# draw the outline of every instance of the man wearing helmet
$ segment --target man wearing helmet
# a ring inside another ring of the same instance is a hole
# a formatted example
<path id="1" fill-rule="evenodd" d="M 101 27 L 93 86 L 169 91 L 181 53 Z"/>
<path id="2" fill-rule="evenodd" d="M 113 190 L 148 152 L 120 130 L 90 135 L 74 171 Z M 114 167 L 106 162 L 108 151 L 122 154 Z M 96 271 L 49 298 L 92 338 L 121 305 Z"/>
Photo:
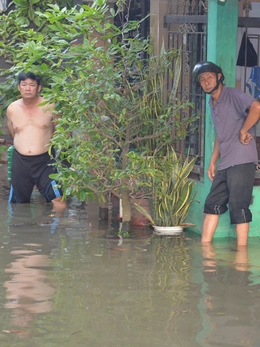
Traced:
<path id="1" fill-rule="evenodd" d="M 246 94 L 240 90 L 235 88 L 229 88 L 223 84 L 224 79 L 224 75 L 221 68 L 212 62 L 202 61 L 195 65 L 193 72 L 196 83 L 201 86 L 204 92 L 210 95 L 209 105 L 210 104 L 212 118 L 216 131 L 216 135 L 214 148 L 207 172 L 209 177 L 212 182 L 211 190 L 206 199 L 204 207 L 205 219 L 204 219 L 201 242 L 206 243 L 211 242 L 218 224 L 219 216 L 227 211 L 227 204 L 229 208 L 231 224 L 236 224 L 237 240 L 237 245 L 242 246 L 247 245 L 249 224 L 252 220 L 252 216 L 249 206 L 252 200 L 252 195 L 255 173 L 255 166 L 258 162 L 258 156 L 254 136 L 254 126 L 260 118 L 260 103 L 251 96 Z"/>

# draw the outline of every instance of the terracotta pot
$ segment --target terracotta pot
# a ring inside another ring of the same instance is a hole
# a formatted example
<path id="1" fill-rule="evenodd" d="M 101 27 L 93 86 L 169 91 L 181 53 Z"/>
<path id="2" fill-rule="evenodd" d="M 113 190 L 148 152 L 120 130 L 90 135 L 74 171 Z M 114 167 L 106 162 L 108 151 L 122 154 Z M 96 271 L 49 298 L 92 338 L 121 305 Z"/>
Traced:
<path id="1" fill-rule="evenodd" d="M 135 203 L 141 206 L 150 214 L 150 206 L 149 199 L 145 198 L 131 198 L 132 209 L 131 214 L 132 212 L 131 219 L 131 225 L 140 226 L 145 226 L 151 223 L 150 222 L 141 212 L 140 212 L 135 208 L 134 203 Z"/>

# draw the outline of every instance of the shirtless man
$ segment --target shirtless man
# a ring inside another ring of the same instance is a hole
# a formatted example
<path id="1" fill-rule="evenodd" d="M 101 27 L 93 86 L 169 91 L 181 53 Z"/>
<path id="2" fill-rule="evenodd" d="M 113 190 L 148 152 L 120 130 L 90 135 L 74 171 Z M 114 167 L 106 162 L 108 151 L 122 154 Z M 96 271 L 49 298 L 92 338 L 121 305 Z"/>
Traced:
<path id="1" fill-rule="evenodd" d="M 66 208 L 66 202 L 62 200 L 62 190 L 57 187 L 57 182 L 49 177 L 50 174 L 55 173 L 55 169 L 51 164 L 55 161 L 50 158 L 48 151 L 55 127 L 55 120 L 60 117 L 52 112 L 54 105 L 49 105 L 39 106 L 45 100 L 38 94 L 41 89 L 40 77 L 30 72 L 27 73 L 20 73 L 18 77 L 18 89 L 22 98 L 11 103 L 7 109 L 7 122 L 9 130 L 13 138 L 14 149 L 12 165 L 12 176 L 9 202 L 16 203 L 29 203 L 34 186 L 36 185 L 41 195 L 45 197 L 46 202 L 52 202 L 55 209 L 61 209 Z"/>

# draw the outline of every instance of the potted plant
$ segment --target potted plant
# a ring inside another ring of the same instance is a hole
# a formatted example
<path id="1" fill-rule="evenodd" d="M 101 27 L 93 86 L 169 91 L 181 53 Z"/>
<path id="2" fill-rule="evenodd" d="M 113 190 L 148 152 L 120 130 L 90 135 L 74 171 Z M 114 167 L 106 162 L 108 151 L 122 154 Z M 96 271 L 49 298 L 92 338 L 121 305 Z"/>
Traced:
<path id="1" fill-rule="evenodd" d="M 156 232 L 161 233 L 178 233 L 182 232 L 184 226 L 192 225 L 185 222 L 190 207 L 194 200 L 196 193 L 193 191 L 194 181 L 190 180 L 189 176 L 193 168 L 197 158 L 195 157 L 190 159 L 188 154 L 183 161 L 182 155 L 178 156 L 172 147 L 171 149 L 167 150 L 166 156 L 154 156 L 146 159 L 147 165 L 147 180 L 146 189 L 150 190 L 151 204 L 151 208 L 150 212 L 143 208 L 142 206 L 135 204 L 137 209 L 150 221 Z"/>

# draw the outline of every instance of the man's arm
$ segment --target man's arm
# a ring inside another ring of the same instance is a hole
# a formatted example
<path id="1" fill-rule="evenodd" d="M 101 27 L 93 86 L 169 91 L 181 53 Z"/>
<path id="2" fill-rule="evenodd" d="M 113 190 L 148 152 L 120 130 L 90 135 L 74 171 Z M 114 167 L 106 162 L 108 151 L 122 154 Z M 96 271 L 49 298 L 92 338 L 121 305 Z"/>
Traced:
<path id="1" fill-rule="evenodd" d="M 240 142 L 246 145 L 247 144 L 251 141 L 252 137 L 252 135 L 248 133 L 248 130 L 255 125 L 258 121 L 260 117 L 260 103 L 259 101 L 255 101 L 251 104 L 247 118 L 243 126 L 240 131 Z"/>
<path id="2" fill-rule="evenodd" d="M 219 142 L 217 137 L 216 135 L 214 147 L 210 162 L 207 172 L 208 176 L 211 181 L 214 179 L 216 172 L 217 162 L 220 155 L 219 150 Z"/>
<path id="3" fill-rule="evenodd" d="M 11 118 L 10 105 L 7 109 L 6 113 L 7 119 L 7 125 L 9 130 L 12 137 L 13 139 L 14 137 L 15 132 L 14 134 L 13 124 L 11 120 Z"/>

